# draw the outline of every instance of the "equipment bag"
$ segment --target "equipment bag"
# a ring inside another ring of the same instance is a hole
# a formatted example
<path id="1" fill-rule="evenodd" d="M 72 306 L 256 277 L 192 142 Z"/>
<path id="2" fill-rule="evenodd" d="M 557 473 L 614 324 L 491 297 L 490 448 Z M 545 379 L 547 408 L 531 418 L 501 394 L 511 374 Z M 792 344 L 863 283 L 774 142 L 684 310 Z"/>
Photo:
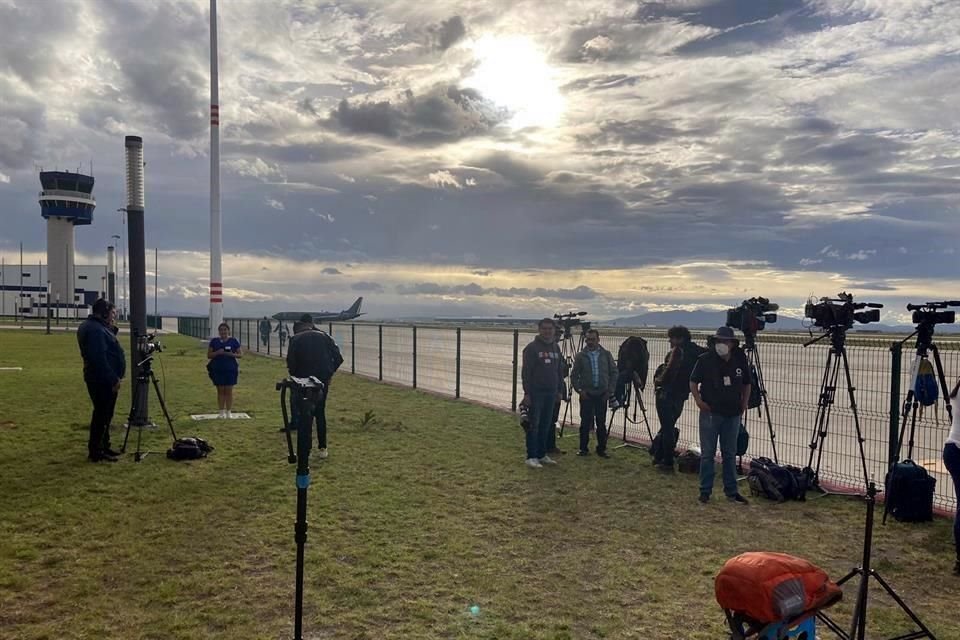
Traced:
<path id="1" fill-rule="evenodd" d="M 936 481 L 923 467 L 910 460 L 905 460 L 896 464 L 888 473 L 885 480 L 886 498 L 886 511 L 892 514 L 896 520 L 903 522 L 924 522 L 933 520 L 933 499 Z"/>
<path id="2" fill-rule="evenodd" d="M 767 624 L 784 621 L 797 615 L 829 605 L 842 597 L 842 591 L 828 576 L 825 571 L 800 558 L 785 554 L 768 552 L 748 552 L 732 558 L 725 563 L 715 580 L 715 592 L 717 601 L 724 609 L 742 614 L 754 621 Z"/>
<path id="3" fill-rule="evenodd" d="M 921 359 L 918 368 L 914 391 L 916 400 L 923 406 L 931 406 L 937 403 L 938 395 L 938 385 L 933 365 L 926 359 Z"/>
<path id="4" fill-rule="evenodd" d="M 677 457 L 677 468 L 679 472 L 686 473 L 695 474 L 699 472 L 700 460 L 700 456 L 689 450 Z"/>
<path id="5" fill-rule="evenodd" d="M 748 450 L 749 444 L 749 434 L 744 424 L 741 422 L 738 433 L 736 456 L 744 456 Z"/>
<path id="6" fill-rule="evenodd" d="M 168 458 L 174 460 L 190 460 L 204 458 L 215 448 L 203 439 L 188 437 L 175 440 L 172 446 L 166 453 Z"/>
<path id="7" fill-rule="evenodd" d="M 645 388 L 648 372 L 650 356 L 646 340 L 638 336 L 631 336 L 622 342 L 619 348 L 617 358 L 617 364 L 620 371 L 628 370 L 627 367 L 628 362 L 633 371 L 636 371 L 640 378 L 640 389 Z"/>
<path id="8" fill-rule="evenodd" d="M 751 365 L 750 368 L 750 380 L 751 388 L 748 400 L 748 409 L 758 408 L 762 403 L 761 389 L 759 383 L 759 378 L 756 367 Z"/>
<path id="9" fill-rule="evenodd" d="M 782 466 L 765 457 L 759 457 L 751 460 L 748 481 L 753 491 L 757 486 L 758 492 L 754 495 L 760 495 L 779 502 L 790 500 L 805 501 L 807 486 L 806 477 L 798 467 L 790 466 Z M 756 475 L 760 477 L 751 482 L 750 475 Z M 775 491 L 769 489 L 771 481 L 775 486 Z"/>

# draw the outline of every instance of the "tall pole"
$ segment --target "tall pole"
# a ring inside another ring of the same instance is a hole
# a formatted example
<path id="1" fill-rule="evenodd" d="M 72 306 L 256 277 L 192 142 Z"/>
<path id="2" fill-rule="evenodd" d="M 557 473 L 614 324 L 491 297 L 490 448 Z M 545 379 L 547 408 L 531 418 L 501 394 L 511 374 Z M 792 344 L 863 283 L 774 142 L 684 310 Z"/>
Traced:
<path id="1" fill-rule="evenodd" d="M 160 324 L 158 313 L 158 246 L 155 249 L 155 268 L 154 266 L 155 278 L 154 291 L 155 295 L 154 306 L 154 328 L 159 330 Z"/>
<path id="2" fill-rule="evenodd" d="M 20 317 L 20 324 L 22 329 L 23 323 L 23 316 L 22 312 L 23 306 L 23 249 L 22 242 L 19 243 L 20 251 L 20 295 L 17 307 L 18 309 L 18 314 Z"/>
<path id="3" fill-rule="evenodd" d="M 141 356 L 140 339 L 146 335 L 146 281 L 144 234 L 144 214 L 145 208 L 143 146 L 142 138 L 138 136 L 125 136 L 126 183 L 127 199 L 126 212 L 128 219 L 128 246 L 130 250 L 130 322 L 132 375 L 131 379 L 136 381 L 131 387 L 132 400 L 130 416 L 130 425 L 144 425 L 149 423 L 147 402 L 148 385 L 139 383 L 141 371 L 145 365 L 137 366 Z"/>
<path id="4" fill-rule="evenodd" d="M 210 241 L 210 271 L 209 294 L 210 301 L 209 318 L 209 331 L 214 334 L 223 319 L 223 290 L 221 256 L 222 250 L 220 179 L 219 99 L 218 82 L 218 56 L 216 0 L 210 0 L 210 69 L 211 73 L 210 130 Z"/>

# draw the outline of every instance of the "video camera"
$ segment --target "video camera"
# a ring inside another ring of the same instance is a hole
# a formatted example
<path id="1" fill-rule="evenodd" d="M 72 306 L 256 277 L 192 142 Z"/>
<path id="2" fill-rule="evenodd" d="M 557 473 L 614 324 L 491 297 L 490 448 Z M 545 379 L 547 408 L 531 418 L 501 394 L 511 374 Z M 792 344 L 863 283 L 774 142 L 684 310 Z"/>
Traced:
<path id="1" fill-rule="evenodd" d="M 278 392 L 286 389 L 297 392 L 303 395 L 323 393 L 325 389 L 324 383 L 315 376 L 305 377 L 306 378 L 290 376 L 277 382 L 275 387 Z"/>
<path id="2" fill-rule="evenodd" d="M 880 321 L 879 309 L 884 307 L 879 303 L 853 303 L 853 294 L 842 292 L 835 298 L 820 298 L 820 302 L 813 302 L 812 300 L 805 305 L 804 312 L 806 317 L 814 320 L 814 325 L 823 329 L 843 328 L 847 329 L 853 326 L 854 321 L 864 324 Z M 857 311 L 870 307 L 869 311 Z"/>
<path id="3" fill-rule="evenodd" d="M 578 311 L 561 314 L 555 314 L 553 317 L 556 323 L 563 333 L 560 339 L 567 339 L 572 337 L 572 328 L 580 325 L 582 333 L 588 331 L 591 326 L 591 322 L 581 320 L 580 317 L 587 315 L 587 311 Z"/>
<path id="4" fill-rule="evenodd" d="M 770 302 L 766 297 L 753 297 L 742 302 L 739 307 L 728 309 L 726 317 L 726 326 L 742 331 L 745 335 L 754 334 L 758 331 L 762 331 L 767 323 L 775 323 L 777 319 L 778 304 Z"/>
<path id="5" fill-rule="evenodd" d="M 938 311 L 938 309 L 945 309 L 949 307 L 956 307 L 960 306 L 960 301 L 939 301 L 937 302 L 929 302 L 922 304 L 907 304 L 907 311 L 913 311 L 912 318 L 912 322 L 919 325 L 951 324 L 956 322 L 955 311 Z"/>

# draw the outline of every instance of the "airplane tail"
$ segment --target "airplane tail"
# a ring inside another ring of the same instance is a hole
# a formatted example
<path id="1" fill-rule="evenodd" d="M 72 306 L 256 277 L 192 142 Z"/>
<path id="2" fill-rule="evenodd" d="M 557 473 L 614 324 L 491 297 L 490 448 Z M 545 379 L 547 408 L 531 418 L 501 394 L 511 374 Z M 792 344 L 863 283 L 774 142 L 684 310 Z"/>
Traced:
<path id="1" fill-rule="evenodd" d="M 363 297 L 359 297 L 347 311 L 347 314 L 355 315 L 359 315 L 359 314 L 363 299 Z"/>

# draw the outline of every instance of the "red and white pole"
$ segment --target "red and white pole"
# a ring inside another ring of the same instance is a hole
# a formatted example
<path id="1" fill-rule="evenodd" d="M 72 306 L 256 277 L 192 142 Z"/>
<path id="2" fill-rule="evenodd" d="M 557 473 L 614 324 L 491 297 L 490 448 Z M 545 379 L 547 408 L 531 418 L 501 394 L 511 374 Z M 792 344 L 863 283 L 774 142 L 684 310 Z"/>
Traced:
<path id="1" fill-rule="evenodd" d="M 223 320 L 222 244 L 220 181 L 219 93 L 218 86 L 218 52 L 216 0 L 210 0 L 210 51 L 211 85 L 210 118 L 211 145 L 210 158 L 210 235 L 211 247 L 210 251 L 209 316 L 209 324 L 211 336 L 217 336 L 217 328 Z"/>

